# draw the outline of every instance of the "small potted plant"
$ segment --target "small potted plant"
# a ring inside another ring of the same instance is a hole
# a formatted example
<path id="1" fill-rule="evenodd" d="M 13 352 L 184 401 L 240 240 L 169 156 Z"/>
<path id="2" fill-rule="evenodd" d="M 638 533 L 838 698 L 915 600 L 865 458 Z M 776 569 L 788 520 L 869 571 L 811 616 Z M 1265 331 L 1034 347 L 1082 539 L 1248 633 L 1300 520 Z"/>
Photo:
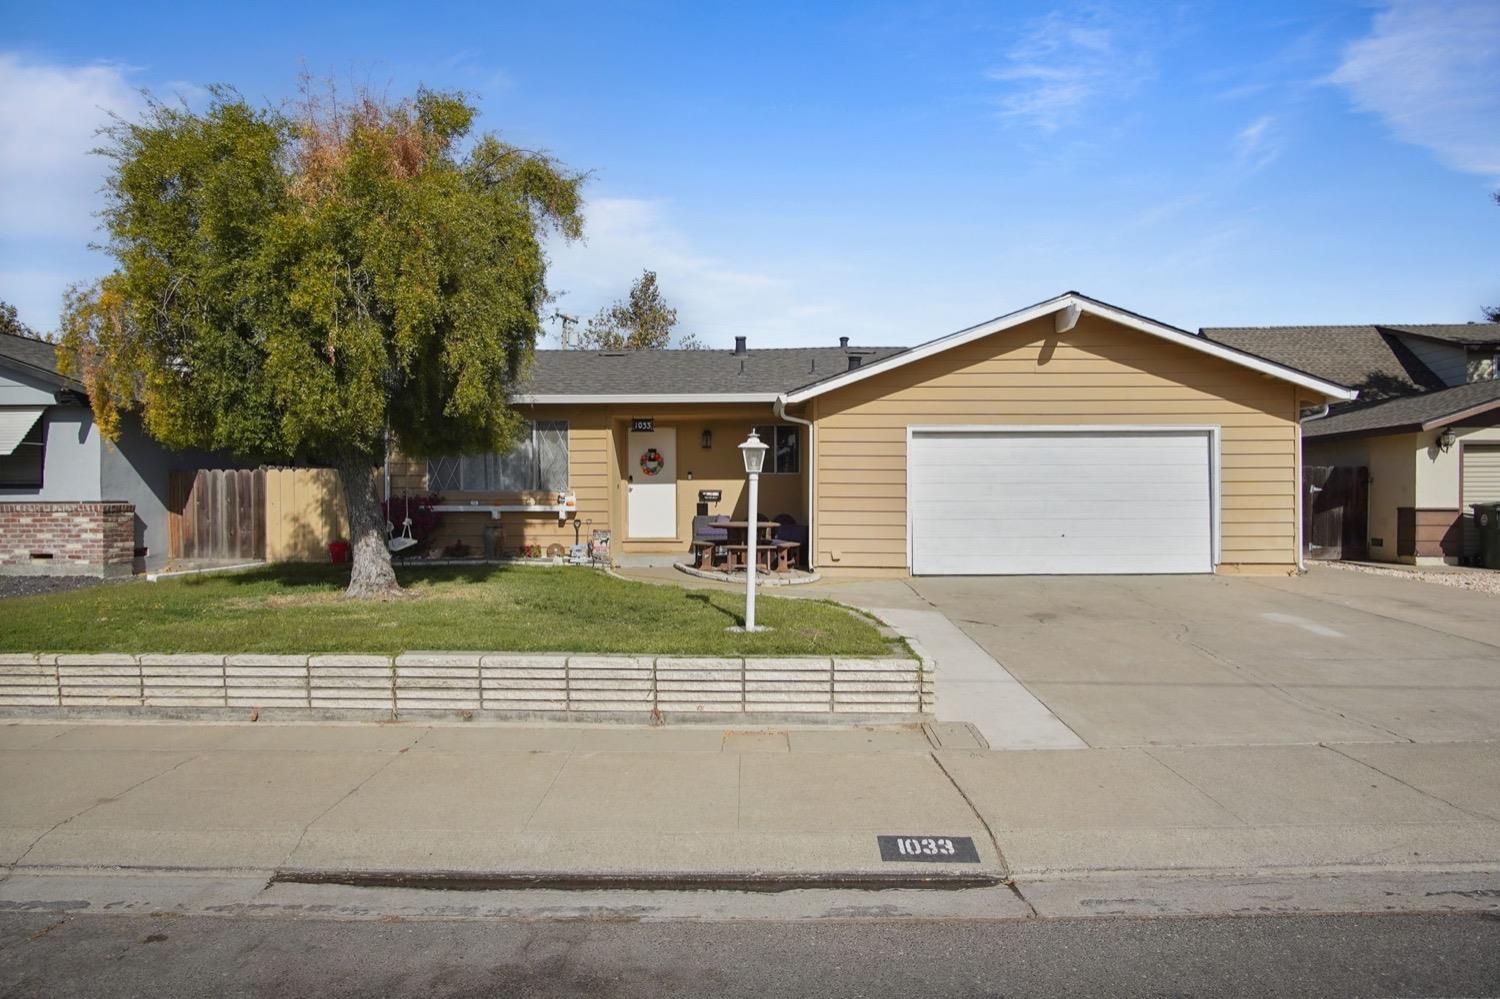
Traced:
<path id="1" fill-rule="evenodd" d="M 337 538 L 326 545 L 332 564 L 344 564 L 351 562 L 351 544 L 346 538 Z"/>

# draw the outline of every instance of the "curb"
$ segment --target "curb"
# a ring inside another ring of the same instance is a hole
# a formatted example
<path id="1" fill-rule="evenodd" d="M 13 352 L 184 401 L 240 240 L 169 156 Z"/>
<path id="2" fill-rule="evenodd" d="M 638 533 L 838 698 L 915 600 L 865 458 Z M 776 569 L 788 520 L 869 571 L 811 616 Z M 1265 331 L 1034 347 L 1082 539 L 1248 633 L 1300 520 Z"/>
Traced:
<path id="1" fill-rule="evenodd" d="M 953 891 L 998 887 L 1008 883 L 1002 876 L 951 872 L 888 872 L 750 873 L 619 873 L 434 871 L 430 872 L 278 869 L 267 883 L 462 891 L 529 890 L 582 891 L 719 891 L 775 893 L 799 890 L 932 890 Z"/>

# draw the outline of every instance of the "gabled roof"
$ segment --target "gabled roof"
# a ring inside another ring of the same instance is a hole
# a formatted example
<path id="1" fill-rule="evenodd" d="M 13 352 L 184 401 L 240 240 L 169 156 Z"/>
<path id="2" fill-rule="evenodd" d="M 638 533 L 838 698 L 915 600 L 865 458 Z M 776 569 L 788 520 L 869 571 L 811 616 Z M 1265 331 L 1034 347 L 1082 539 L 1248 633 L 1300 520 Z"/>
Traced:
<path id="1" fill-rule="evenodd" d="M 779 394 L 823 376 L 848 369 L 851 355 L 865 363 L 900 352 L 904 347 L 838 347 L 749 349 L 742 355 L 729 350 L 679 349 L 602 352 L 587 350 L 536 350 L 533 365 L 513 397 L 514 402 L 548 403 L 667 402 L 701 399 L 719 402 L 773 402 Z"/>
<path id="2" fill-rule="evenodd" d="M 1386 332 L 1442 341 L 1464 346 L 1500 346 L 1500 323 L 1486 323 L 1472 322 L 1460 324 L 1378 324 L 1378 328 Z"/>
<path id="3" fill-rule="evenodd" d="M 1500 380 L 1485 380 L 1421 394 L 1350 407 L 1323 418 L 1303 422 L 1303 435 L 1305 439 L 1346 435 L 1389 433 L 1435 429 L 1465 419 L 1500 409 Z"/>
<path id="4" fill-rule="evenodd" d="M 1374 401 L 1447 387 L 1397 336 L 1373 325 L 1334 326 L 1212 327 L 1199 331 L 1207 339 L 1264 356 L 1297 369 L 1358 389 L 1362 401 Z"/>
<path id="5" fill-rule="evenodd" d="M 1069 292 L 861 366 L 806 385 L 786 394 L 785 401 L 791 404 L 801 403 L 818 395 L 1049 315 L 1057 315 L 1059 331 L 1069 329 L 1081 313 L 1096 315 L 1136 330 L 1309 389 L 1335 400 L 1347 401 L 1356 397 L 1356 392 L 1336 382 L 1232 346 L 1209 339 L 1089 297 L 1075 291 Z"/>
<path id="6" fill-rule="evenodd" d="M 62 374 L 58 369 L 55 345 L 45 340 L 9 333 L 0 333 L 0 366 L 9 367 L 59 388 L 82 390 L 82 383 Z"/>

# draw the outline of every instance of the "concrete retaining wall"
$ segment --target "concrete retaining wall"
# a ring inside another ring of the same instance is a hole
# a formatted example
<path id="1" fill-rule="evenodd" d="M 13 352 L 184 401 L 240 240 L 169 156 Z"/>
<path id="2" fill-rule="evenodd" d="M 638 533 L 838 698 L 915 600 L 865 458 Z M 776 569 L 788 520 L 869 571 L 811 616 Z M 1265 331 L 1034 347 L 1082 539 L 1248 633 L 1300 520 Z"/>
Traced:
<path id="1" fill-rule="evenodd" d="M 392 657 L 365 655 L 84 655 L 0 654 L 0 714 L 73 714 L 99 708 L 129 715 L 131 709 L 161 709 L 173 715 L 240 713 L 250 708 L 281 713 L 374 714 L 391 717 L 469 713 L 558 716 L 728 715 L 786 717 L 926 716 L 933 711 L 932 663 L 911 659 L 782 658 L 772 659 L 590 656 L 423 652 Z"/>

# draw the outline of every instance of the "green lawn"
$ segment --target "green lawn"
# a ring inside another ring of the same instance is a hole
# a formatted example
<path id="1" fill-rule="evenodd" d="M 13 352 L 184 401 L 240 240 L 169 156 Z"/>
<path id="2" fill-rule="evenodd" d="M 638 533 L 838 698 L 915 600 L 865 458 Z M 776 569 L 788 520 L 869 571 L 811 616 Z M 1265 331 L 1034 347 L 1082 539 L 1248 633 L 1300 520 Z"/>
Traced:
<path id="1" fill-rule="evenodd" d="M 0 602 L 0 651 L 73 652 L 362 652 L 391 654 L 413 650 L 547 651 L 703 655 L 887 655 L 905 651 L 884 639 L 871 624 L 833 605 L 814 601 L 759 597 L 757 621 L 775 630 L 751 635 L 726 633 L 726 626 L 742 623 L 743 595 L 624 581 L 589 569 L 482 566 L 398 569 L 399 576 L 413 597 L 384 604 L 342 600 L 348 570 L 318 565 L 281 565 L 240 573 L 194 576 L 153 583 L 138 581 Z"/>

